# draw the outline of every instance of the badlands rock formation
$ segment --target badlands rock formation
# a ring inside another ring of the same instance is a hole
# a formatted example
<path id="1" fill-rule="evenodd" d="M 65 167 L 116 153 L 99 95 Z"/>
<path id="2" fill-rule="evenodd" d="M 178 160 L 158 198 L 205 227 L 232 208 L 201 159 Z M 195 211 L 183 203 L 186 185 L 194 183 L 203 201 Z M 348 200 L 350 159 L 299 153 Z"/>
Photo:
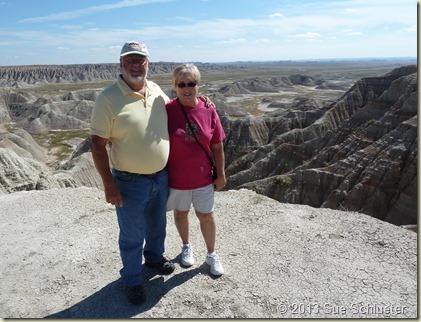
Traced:
<path id="1" fill-rule="evenodd" d="M 35 85 L 55 83 L 62 83 L 85 82 L 103 80 L 114 80 L 120 74 L 120 68 L 118 63 L 110 63 L 108 64 L 85 64 L 63 65 L 45 65 L 0 67 L 0 86 L 11 87 L 15 88 L 26 87 L 29 85 Z M 149 68 L 149 74 L 171 73 L 174 67 L 180 63 L 161 62 L 156 63 L 150 63 Z M 195 63 L 201 70 L 230 70 L 242 68 L 231 64 L 219 64 Z"/>
<path id="2" fill-rule="evenodd" d="M 332 104 L 303 111 L 297 106 L 283 109 L 263 118 L 248 117 L 242 120 L 233 121 L 224 116 L 224 127 L 228 134 L 225 144 L 227 159 L 228 188 L 248 188 L 282 202 L 305 204 L 315 207 L 327 207 L 335 209 L 358 211 L 395 224 L 415 224 L 417 220 L 417 79 L 416 66 L 407 66 L 395 70 L 383 77 L 362 79 L 343 95 L 341 99 Z"/>
<path id="3" fill-rule="evenodd" d="M 320 78 L 297 74 L 275 77 L 253 77 L 238 81 L 209 92 L 218 109 L 227 135 L 225 147 L 228 182 L 227 189 L 247 188 L 282 202 L 360 212 L 399 225 L 417 224 L 417 66 L 411 65 L 398 68 L 381 77 L 364 78 L 356 82 L 340 99 L 333 101 L 319 97 L 300 97 L 288 102 L 270 98 L 270 93 L 281 95 L 284 90 L 293 90 L 298 87 L 327 88 L 335 89 L 338 85 Z M 41 96 L 7 87 L 0 92 L 0 194 L 24 190 L 87 186 L 101 188 L 101 182 L 94 168 L 87 140 L 68 142 L 72 146 L 78 144 L 73 155 L 52 168 L 53 161 L 49 151 L 35 143 L 31 135 L 53 131 L 84 129 L 89 128 L 90 114 L 98 90 L 87 90 Z M 24 68 L 0 68 L 2 82 L 11 86 L 20 86 L 25 83 L 76 81 L 95 79 L 114 79 L 117 72 L 116 64 L 95 66 L 27 67 L 27 74 Z M 275 111 L 259 116 L 253 116 L 229 103 L 232 96 L 261 94 L 261 101 Z M 171 70 L 172 64 L 160 64 L 160 69 Z M 206 68 L 229 68 L 225 66 L 215 67 L 209 64 Z"/>

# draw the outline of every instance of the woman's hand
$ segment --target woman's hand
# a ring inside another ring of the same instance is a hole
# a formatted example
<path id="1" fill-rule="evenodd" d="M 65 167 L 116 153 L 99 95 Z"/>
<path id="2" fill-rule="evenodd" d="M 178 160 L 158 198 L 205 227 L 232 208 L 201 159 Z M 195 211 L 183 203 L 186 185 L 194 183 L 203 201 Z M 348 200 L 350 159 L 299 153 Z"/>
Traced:
<path id="1" fill-rule="evenodd" d="M 216 190 L 221 190 L 225 187 L 226 183 L 226 181 L 225 174 L 219 175 L 218 173 L 218 177 L 213 181 L 214 186 Z"/>

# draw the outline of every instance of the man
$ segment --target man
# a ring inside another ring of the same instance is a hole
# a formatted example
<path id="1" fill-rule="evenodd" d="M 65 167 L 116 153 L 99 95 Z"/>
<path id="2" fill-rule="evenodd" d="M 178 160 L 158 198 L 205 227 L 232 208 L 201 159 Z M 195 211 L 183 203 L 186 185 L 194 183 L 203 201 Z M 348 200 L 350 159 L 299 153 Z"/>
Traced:
<path id="1" fill-rule="evenodd" d="M 116 206 L 116 210 L 119 227 L 119 248 L 123 266 L 120 273 L 126 287 L 126 295 L 132 304 L 142 304 L 145 300 L 143 281 L 142 254 L 145 258 L 145 265 L 155 268 L 162 274 L 171 274 L 174 270 L 174 264 L 164 257 L 164 243 L 166 235 L 166 203 L 168 191 L 168 178 L 166 168 L 169 152 L 169 141 L 165 103 L 169 99 L 158 85 L 146 79 L 148 71 L 148 52 L 146 46 L 136 41 L 130 41 L 121 48 L 120 59 L 121 74 L 115 83 L 104 89 L 97 98 L 91 115 L 91 149 L 95 166 L 103 181 L 106 201 Z"/>

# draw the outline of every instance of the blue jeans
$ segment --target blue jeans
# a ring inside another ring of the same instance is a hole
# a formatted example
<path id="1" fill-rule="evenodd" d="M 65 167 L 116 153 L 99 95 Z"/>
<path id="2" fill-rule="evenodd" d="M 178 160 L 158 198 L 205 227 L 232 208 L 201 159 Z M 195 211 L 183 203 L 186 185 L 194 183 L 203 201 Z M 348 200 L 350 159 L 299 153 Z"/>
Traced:
<path id="1" fill-rule="evenodd" d="M 142 255 L 145 257 L 145 261 L 153 263 L 158 262 L 163 259 L 163 255 L 165 250 L 166 224 L 166 202 L 168 194 L 168 175 L 166 169 L 152 175 L 138 175 L 120 171 L 113 169 L 112 174 L 120 190 L 123 201 L 123 207 L 116 207 L 117 218 L 120 230 L 118 243 L 123 267 L 120 271 L 120 275 L 127 286 L 133 286 L 143 283 L 143 278 Z"/>

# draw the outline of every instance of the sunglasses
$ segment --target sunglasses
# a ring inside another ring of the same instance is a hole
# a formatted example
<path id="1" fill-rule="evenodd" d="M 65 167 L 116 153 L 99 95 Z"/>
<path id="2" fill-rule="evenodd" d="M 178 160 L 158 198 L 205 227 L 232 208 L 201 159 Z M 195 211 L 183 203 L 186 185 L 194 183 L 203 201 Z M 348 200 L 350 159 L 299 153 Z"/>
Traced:
<path id="1" fill-rule="evenodd" d="M 185 88 L 186 86 L 192 88 L 196 86 L 198 84 L 194 82 L 190 82 L 186 84 L 185 83 L 181 83 L 177 84 L 177 87 L 180 88 Z"/>

